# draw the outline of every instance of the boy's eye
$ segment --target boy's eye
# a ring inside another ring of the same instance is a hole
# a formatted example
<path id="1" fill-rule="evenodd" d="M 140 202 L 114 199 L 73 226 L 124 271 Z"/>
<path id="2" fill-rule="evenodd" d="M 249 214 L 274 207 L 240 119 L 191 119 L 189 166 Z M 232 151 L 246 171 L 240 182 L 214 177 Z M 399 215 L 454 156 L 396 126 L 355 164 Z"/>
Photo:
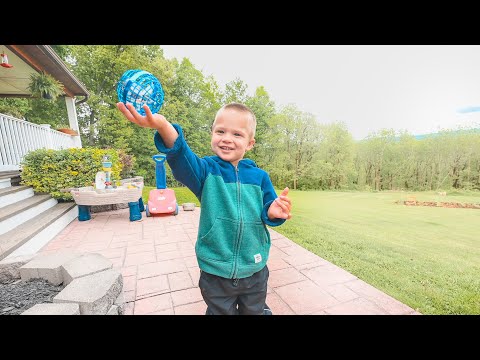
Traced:
<path id="1" fill-rule="evenodd" d="M 215 132 L 220 134 L 225 132 L 222 130 L 218 130 Z"/>
<path id="2" fill-rule="evenodd" d="M 233 135 L 240 137 L 241 135 L 242 134 L 236 133 Z"/>

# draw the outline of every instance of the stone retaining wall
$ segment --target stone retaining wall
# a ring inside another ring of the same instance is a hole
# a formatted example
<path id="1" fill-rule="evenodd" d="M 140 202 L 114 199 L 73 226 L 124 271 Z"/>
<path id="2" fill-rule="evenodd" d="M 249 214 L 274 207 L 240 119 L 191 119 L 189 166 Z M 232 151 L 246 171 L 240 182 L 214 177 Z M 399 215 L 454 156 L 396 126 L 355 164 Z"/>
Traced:
<path id="1" fill-rule="evenodd" d="M 123 315 L 125 304 L 123 293 L 123 276 L 118 270 L 112 269 L 113 265 L 110 260 L 99 254 L 91 253 L 82 253 L 74 251 L 64 250 L 49 254 L 40 254 L 33 256 L 20 256 L 0 261 L 0 280 L 19 279 L 26 281 L 36 278 L 42 278 L 55 285 L 66 284 L 65 288 L 53 298 L 53 303 L 37 304 L 21 314 L 23 315 Z"/>

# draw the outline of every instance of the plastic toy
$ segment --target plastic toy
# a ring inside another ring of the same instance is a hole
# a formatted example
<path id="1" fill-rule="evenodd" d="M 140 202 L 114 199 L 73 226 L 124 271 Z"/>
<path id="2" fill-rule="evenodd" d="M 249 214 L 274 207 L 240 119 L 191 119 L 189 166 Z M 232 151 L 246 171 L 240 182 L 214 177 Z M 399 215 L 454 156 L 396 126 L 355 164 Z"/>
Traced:
<path id="1" fill-rule="evenodd" d="M 155 76 L 148 72 L 140 69 L 133 70 L 128 70 L 121 76 L 116 89 L 119 101 L 125 103 L 131 103 L 140 114 L 144 116 L 145 112 L 142 105 L 146 104 L 149 107 L 152 113 L 157 113 L 160 109 L 164 100 L 164 92 L 160 81 Z"/>
<path id="2" fill-rule="evenodd" d="M 142 198 L 143 180 L 142 176 L 130 179 L 125 179 L 120 181 L 120 186 L 113 187 L 111 177 L 112 163 L 109 156 L 105 155 L 102 159 L 102 171 L 96 172 L 95 185 L 95 189 L 91 186 L 73 189 L 70 191 L 78 207 L 79 214 L 78 221 L 87 221 L 91 219 L 91 206 L 96 205 L 104 205 L 122 203 L 128 202 L 130 216 L 129 217 L 130 221 L 135 221 L 142 220 L 142 213 L 145 209 Z"/>
<path id="3" fill-rule="evenodd" d="M 178 206 L 175 195 L 174 190 L 166 188 L 166 176 L 165 165 L 166 155 L 159 154 L 152 157 L 156 164 L 156 185 L 157 189 L 152 189 L 149 193 L 148 203 L 145 207 L 147 218 L 155 214 L 169 214 L 178 215 Z"/>
<path id="4" fill-rule="evenodd" d="M 100 171 L 96 173 L 95 182 L 95 189 L 102 190 L 104 190 L 106 185 L 106 174 L 104 171 Z"/>
<path id="5" fill-rule="evenodd" d="M 103 168 L 102 169 L 105 173 L 105 189 L 113 189 L 113 187 L 111 181 L 111 171 L 112 163 L 108 155 L 106 155 L 103 157 L 102 164 Z"/>

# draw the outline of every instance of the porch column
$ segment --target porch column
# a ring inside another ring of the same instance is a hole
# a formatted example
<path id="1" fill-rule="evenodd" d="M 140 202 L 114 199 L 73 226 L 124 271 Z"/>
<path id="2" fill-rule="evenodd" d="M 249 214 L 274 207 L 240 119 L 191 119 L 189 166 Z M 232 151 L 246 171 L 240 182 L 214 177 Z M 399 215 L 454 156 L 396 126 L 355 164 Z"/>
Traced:
<path id="1" fill-rule="evenodd" d="M 80 134 L 77 117 L 75 103 L 75 98 L 69 97 L 65 97 L 66 104 L 70 128 L 77 131 L 77 133 Z M 76 136 L 74 136 L 74 142 L 76 147 L 81 148 L 82 148 L 81 138 L 80 135 Z"/>

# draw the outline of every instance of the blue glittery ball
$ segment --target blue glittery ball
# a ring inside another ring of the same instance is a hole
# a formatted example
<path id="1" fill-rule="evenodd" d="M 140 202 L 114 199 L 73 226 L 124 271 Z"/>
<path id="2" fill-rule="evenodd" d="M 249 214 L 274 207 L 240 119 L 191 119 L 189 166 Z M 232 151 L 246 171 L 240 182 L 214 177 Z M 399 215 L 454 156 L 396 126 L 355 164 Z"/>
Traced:
<path id="1" fill-rule="evenodd" d="M 148 106 L 153 114 L 157 113 L 160 109 L 164 100 L 164 92 L 161 84 L 159 80 L 149 72 L 138 69 L 133 70 L 129 70 L 124 73 L 117 84 L 117 93 L 119 101 L 125 103 L 131 103 L 140 114 L 144 116 L 145 112 L 143 108 L 144 103 Z"/>

